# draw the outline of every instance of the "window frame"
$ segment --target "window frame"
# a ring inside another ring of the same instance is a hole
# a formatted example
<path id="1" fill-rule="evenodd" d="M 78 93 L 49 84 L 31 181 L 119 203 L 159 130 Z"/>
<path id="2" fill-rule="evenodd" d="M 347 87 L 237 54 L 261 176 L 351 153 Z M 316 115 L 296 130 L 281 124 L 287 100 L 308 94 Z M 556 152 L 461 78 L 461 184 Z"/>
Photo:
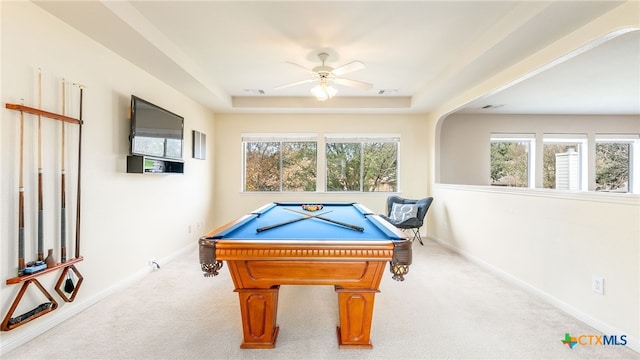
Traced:
<path id="1" fill-rule="evenodd" d="M 589 180 L 588 167 L 589 169 L 588 139 L 586 134 L 563 134 L 547 133 L 542 135 L 542 154 L 544 154 L 544 146 L 548 144 L 555 144 L 578 145 L 579 163 L 579 180 L 578 191 L 588 191 Z M 554 188 L 547 188 L 550 190 L 558 190 Z M 544 184 L 541 183 L 541 187 L 544 188 Z M 542 161 L 544 161 L 544 157 L 543 155 Z M 544 172 L 544 164 L 542 170 Z"/>
<path id="2" fill-rule="evenodd" d="M 241 193 L 312 193 L 318 191 L 318 166 L 319 162 L 318 149 L 317 134 L 313 133 L 245 133 L 241 135 L 241 152 L 242 156 L 241 177 Z M 279 173 L 279 189 L 272 191 L 248 191 L 246 188 L 246 164 L 247 159 L 246 148 L 246 143 L 252 142 L 271 142 L 280 144 Z M 312 142 L 316 144 L 316 190 L 312 191 L 299 191 L 283 190 L 283 183 L 283 144 L 294 142 Z"/>
<path id="3" fill-rule="evenodd" d="M 527 143 L 528 148 L 527 175 L 527 186 L 521 188 L 535 188 L 536 178 L 536 134 L 520 133 L 491 133 L 490 138 L 490 144 L 494 142 L 522 142 Z"/>
<path id="4" fill-rule="evenodd" d="M 609 134 L 597 133 L 594 138 L 594 148 L 599 143 L 624 143 L 630 145 L 629 154 L 629 171 L 628 188 L 626 193 L 632 194 L 636 194 L 640 193 L 640 134 Z M 595 175 L 595 170 L 596 158 L 594 154 L 593 165 L 594 163 L 594 173 Z M 594 183 L 594 190 L 597 185 L 595 182 L 596 180 L 594 175 L 593 183 Z"/>
<path id="5" fill-rule="evenodd" d="M 357 193 L 396 193 L 400 192 L 400 147 L 401 139 L 400 134 L 370 133 L 332 133 L 330 134 L 325 134 L 323 138 L 324 156 L 324 161 L 323 165 L 324 173 L 324 185 L 323 192 L 330 194 Z M 360 156 L 360 180 L 359 185 L 360 189 L 357 191 L 352 190 L 348 191 L 327 190 L 328 180 L 327 143 L 359 143 L 361 151 Z M 367 143 L 396 143 L 396 189 L 393 191 L 364 191 L 364 145 Z"/>
<path id="6" fill-rule="evenodd" d="M 347 193 L 371 193 L 367 191 L 363 191 L 364 187 L 363 179 L 364 175 L 364 153 L 360 154 L 360 191 L 327 191 L 327 176 L 328 168 L 326 148 L 327 143 L 341 142 L 346 143 L 359 143 L 362 150 L 365 143 L 378 143 L 393 142 L 396 146 L 396 189 L 392 191 L 377 191 L 381 193 L 400 193 L 401 183 L 400 174 L 401 162 L 400 155 L 401 139 L 400 134 L 378 133 L 327 133 L 322 135 L 315 133 L 241 133 L 241 149 L 242 159 L 240 192 L 245 193 L 278 193 L 282 194 L 315 193 L 340 194 Z M 316 170 L 315 191 L 293 191 L 283 190 L 282 167 L 282 155 L 280 159 L 280 189 L 276 191 L 246 191 L 246 142 L 279 142 L 282 150 L 283 143 L 290 142 L 308 142 L 316 143 Z"/>
<path id="7" fill-rule="evenodd" d="M 580 186 L 578 191 L 582 192 L 607 193 L 607 191 L 596 191 L 596 144 L 601 143 L 625 143 L 630 144 L 629 177 L 629 186 L 627 194 L 640 194 L 640 133 L 592 133 L 588 135 L 580 133 L 547 133 L 541 134 L 503 133 L 498 132 L 490 134 L 489 145 L 493 142 L 529 142 L 530 146 L 529 161 L 529 184 L 528 189 L 558 190 L 544 187 L 543 171 L 544 161 L 544 144 L 560 144 L 575 145 L 579 146 L 580 159 L 579 163 L 580 169 Z M 526 187 L 516 187 L 522 189 Z"/>

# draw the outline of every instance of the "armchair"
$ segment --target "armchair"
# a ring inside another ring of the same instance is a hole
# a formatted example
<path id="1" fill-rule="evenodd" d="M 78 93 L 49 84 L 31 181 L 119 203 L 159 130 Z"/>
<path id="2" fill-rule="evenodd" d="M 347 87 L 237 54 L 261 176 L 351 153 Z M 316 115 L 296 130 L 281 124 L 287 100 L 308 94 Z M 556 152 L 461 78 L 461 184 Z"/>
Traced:
<path id="1" fill-rule="evenodd" d="M 422 246 L 423 244 L 419 231 L 423 225 L 426 214 L 433 200 L 433 197 L 428 197 L 423 199 L 415 200 L 403 198 L 399 196 L 393 195 L 388 197 L 387 202 L 387 214 L 380 216 L 401 230 L 411 230 L 413 234 L 411 241 L 418 240 Z"/>

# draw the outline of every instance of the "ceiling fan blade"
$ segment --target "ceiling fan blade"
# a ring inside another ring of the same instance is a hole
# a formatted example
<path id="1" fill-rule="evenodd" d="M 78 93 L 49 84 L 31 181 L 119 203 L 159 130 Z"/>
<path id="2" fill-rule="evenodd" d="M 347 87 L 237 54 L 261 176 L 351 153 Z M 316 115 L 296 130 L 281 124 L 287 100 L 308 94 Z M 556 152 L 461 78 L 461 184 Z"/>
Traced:
<path id="1" fill-rule="evenodd" d="M 305 66 L 300 65 L 296 63 L 287 61 L 286 63 L 299 67 L 309 72 L 313 72 L 313 70 L 305 67 Z"/>
<path id="2" fill-rule="evenodd" d="M 343 65 L 332 70 L 332 73 L 337 76 L 343 75 L 352 72 L 359 70 L 361 70 L 365 68 L 364 64 L 358 61 L 353 61 L 353 62 Z"/>
<path id="3" fill-rule="evenodd" d="M 332 80 L 337 84 L 347 86 L 364 90 L 368 90 L 372 88 L 373 84 L 368 83 L 360 81 L 341 78 L 336 78 Z"/>
<path id="4" fill-rule="evenodd" d="M 306 79 L 308 80 L 304 80 L 291 83 L 278 86 L 273 89 L 280 89 L 284 88 L 298 85 L 315 81 L 314 79 Z"/>

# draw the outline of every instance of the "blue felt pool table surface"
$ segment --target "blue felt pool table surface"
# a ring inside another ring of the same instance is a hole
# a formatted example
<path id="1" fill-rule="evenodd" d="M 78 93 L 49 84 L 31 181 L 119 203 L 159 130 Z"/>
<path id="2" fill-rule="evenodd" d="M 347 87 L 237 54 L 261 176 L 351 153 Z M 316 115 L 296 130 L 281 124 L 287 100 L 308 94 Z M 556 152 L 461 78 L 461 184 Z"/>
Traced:
<path id="1" fill-rule="evenodd" d="M 215 239 L 238 240 L 311 240 L 354 241 L 398 241 L 406 239 L 400 232 L 380 217 L 358 203 L 312 203 L 316 205 L 322 204 L 322 209 L 315 211 L 306 211 L 301 206 L 310 203 L 279 202 L 268 204 L 239 219 L 236 223 L 215 234 L 209 234 L 208 238 Z M 344 226 L 312 216 L 318 216 L 352 226 Z M 290 223 L 287 222 L 308 216 L 312 217 Z M 354 229 L 360 227 L 362 231 Z"/>

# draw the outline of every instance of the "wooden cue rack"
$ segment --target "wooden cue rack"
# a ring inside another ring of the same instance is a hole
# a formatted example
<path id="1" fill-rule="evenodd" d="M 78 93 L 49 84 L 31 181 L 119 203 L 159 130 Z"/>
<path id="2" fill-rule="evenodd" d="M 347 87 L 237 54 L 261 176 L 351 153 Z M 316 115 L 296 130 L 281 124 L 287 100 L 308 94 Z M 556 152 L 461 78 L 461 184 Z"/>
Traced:
<path id="1" fill-rule="evenodd" d="M 59 296 L 66 302 L 73 302 L 83 281 L 83 277 L 74 265 L 84 259 L 79 254 L 78 248 L 76 251 L 76 257 L 34 273 L 14 277 L 6 280 L 6 285 L 17 284 L 23 284 L 0 326 L 0 331 L 8 331 L 14 329 L 48 313 L 56 309 L 59 305 L 56 301 L 37 279 L 40 276 L 51 273 L 60 269 L 63 269 L 55 285 L 55 289 Z M 42 304 L 24 314 L 12 317 L 28 287 L 32 282 L 49 301 Z M 6 109 L 14 110 L 64 122 L 77 125 L 81 127 L 83 122 L 80 114 L 80 119 L 74 118 L 19 104 L 6 103 Z M 70 296 L 67 296 L 63 290 L 63 286 L 65 279 L 68 275 L 69 271 L 73 271 L 78 279 Z M 77 208 L 78 214 L 80 206 L 79 202 L 80 196 L 79 192 L 80 186 L 80 164 L 78 164 L 77 184 L 78 188 L 78 192 L 77 197 L 78 201 Z M 81 132 L 80 130 L 78 151 L 81 152 Z M 76 222 L 76 227 L 79 227 L 79 217 L 77 213 Z M 82 107 L 82 92 L 81 94 L 80 107 Z M 80 162 L 80 154 L 78 154 L 78 162 Z M 75 239 L 77 244 L 79 239 Z M 82 108 L 79 113 L 82 114 Z"/>

